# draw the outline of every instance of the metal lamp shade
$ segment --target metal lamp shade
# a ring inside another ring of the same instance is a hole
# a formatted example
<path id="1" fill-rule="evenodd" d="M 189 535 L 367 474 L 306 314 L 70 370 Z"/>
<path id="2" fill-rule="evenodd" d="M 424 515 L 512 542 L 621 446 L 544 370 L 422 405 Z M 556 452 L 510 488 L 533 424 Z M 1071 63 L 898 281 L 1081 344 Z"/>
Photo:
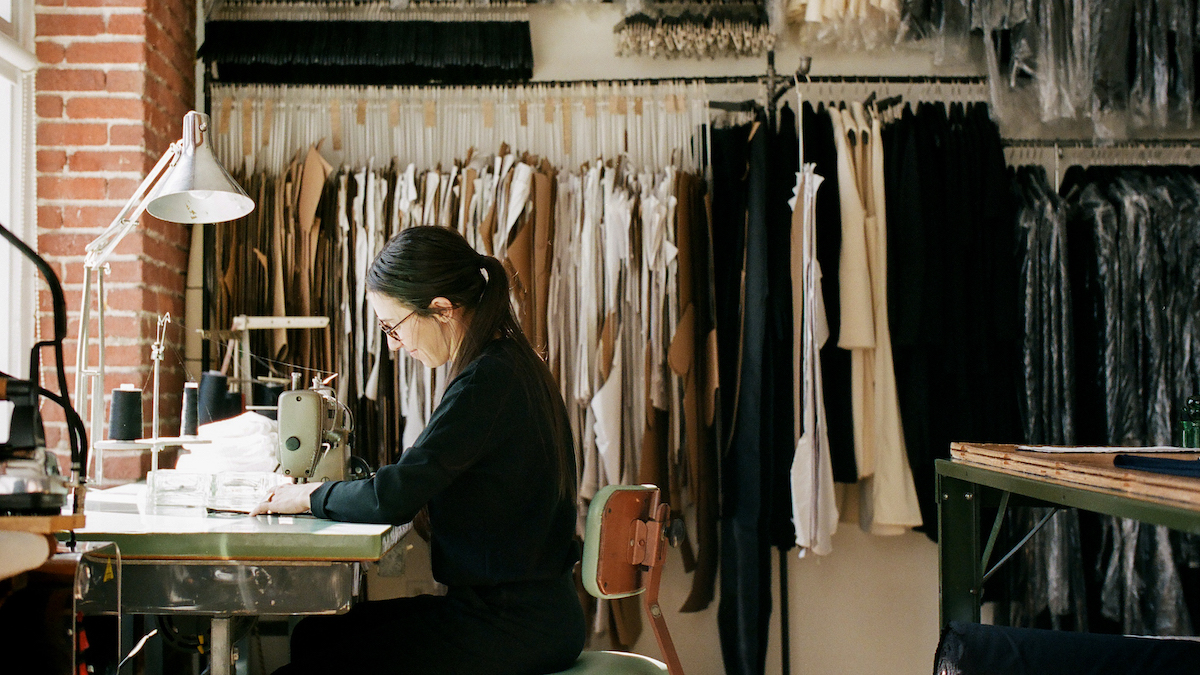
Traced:
<path id="1" fill-rule="evenodd" d="M 162 180 L 156 196 L 147 207 L 147 211 L 156 218 L 177 223 L 196 224 L 225 222 L 243 217 L 254 209 L 254 203 L 218 161 L 208 144 L 209 117 L 201 113 L 189 112 L 184 119 L 182 140 L 178 158 Z"/>

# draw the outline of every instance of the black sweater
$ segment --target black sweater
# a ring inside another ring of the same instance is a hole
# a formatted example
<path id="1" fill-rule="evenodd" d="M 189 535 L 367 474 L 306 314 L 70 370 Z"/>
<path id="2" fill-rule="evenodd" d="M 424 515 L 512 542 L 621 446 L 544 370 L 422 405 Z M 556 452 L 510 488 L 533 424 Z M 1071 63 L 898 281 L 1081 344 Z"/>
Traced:
<path id="1" fill-rule="evenodd" d="M 557 579 L 574 564 L 578 554 L 574 541 L 575 506 L 558 496 L 551 420 L 535 404 L 536 387 L 544 386 L 538 374 L 523 367 L 518 345 L 510 339 L 495 340 L 450 383 L 424 431 L 396 463 L 383 467 L 368 480 L 331 482 L 319 486 L 310 497 L 314 516 L 342 521 L 402 524 L 410 521 L 427 503 L 432 533 L 431 544 L 434 578 L 447 585 L 489 586 L 501 583 Z M 568 425 L 561 402 L 555 407 L 563 429 Z M 574 475 L 574 460 L 567 469 Z"/>

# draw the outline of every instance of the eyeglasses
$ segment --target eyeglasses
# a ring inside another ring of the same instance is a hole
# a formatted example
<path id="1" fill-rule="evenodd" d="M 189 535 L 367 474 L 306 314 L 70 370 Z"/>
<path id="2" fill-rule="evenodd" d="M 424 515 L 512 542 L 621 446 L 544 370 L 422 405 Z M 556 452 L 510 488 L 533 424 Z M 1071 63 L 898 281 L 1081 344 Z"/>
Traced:
<path id="1" fill-rule="evenodd" d="M 397 341 L 402 341 L 397 332 L 404 323 L 410 318 L 414 316 L 417 312 L 413 311 L 395 324 L 389 327 L 381 320 L 379 320 L 379 326 L 385 335 Z"/>

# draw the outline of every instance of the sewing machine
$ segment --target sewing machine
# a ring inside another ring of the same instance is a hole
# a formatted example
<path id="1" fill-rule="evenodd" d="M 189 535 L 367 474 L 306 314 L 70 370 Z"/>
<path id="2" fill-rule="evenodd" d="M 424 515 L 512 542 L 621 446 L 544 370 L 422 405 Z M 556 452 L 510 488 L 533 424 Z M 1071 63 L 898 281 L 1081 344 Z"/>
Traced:
<path id="1" fill-rule="evenodd" d="M 296 482 L 342 480 L 346 478 L 347 466 L 350 461 L 349 442 L 351 423 L 349 411 L 335 398 L 332 390 L 327 387 L 317 387 L 312 389 L 289 390 L 280 395 L 278 403 L 279 444 L 278 448 L 279 472 L 291 477 Z"/>

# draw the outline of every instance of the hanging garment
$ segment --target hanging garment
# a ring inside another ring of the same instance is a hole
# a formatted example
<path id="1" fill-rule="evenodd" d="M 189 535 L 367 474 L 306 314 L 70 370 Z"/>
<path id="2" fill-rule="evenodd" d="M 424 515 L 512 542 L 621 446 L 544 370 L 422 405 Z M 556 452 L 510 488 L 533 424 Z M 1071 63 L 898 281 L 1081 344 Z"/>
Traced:
<path id="1" fill-rule="evenodd" d="M 766 214 L 768 133 L 762 120 L 751 125 L 713 131 L 714 203 L 714 251 L 717 255 L 718 335 L 727 334 L 721 342 L 722 362 L 721 381 L 731 383 L 725 391 L 729 438 L 722 455 L 722 492 L 725 509 L 721 523 L 720 603 L 717 616 L 726 673 L 761 674 L 764 668 L 770 601 L 770 556 L 762 521 L 764 476 L 761 446 L 762 361 L 767 283 Z"/>
<path id="2" fill-rule="evenodd" d="M 815 164 L 815 173 L 823 178 L 823 188 L 816 194 L 816 257 L 823 276 L 821 301 L 825 309 L 830 336 L 820 349 L 823 391 L 828 432 L 828 441 L 835 480 L 841 483 L 853 483 L 858 481 L 858 470 L 855 462 L 850 384 L 850 352 L 838 347 L 841 318 L 841 304 L 839 288 L 841 244 L 840 192 L 837 167 L 837 154 L 832 123 L 828 110 L 822 106 L 815 112 L 807 101 L 804 106 L 802 127 L 806 161 Z"/>
<path id="3" fill-rule="evenodd" d="M 1096 259 L 1095 302 L 1080 304 L 1097 309 L 1100 331 L 1098 364 L 1103 382 L 1106 441 L 1111 445 L 1157 442 L 1169 443 L 1174 439 L 1175 408 L 1195 383 L 1196 359 L 1182 344 L 1195 341 L 1195 324 L 1188 309 L 1197 294 L 1193 285 L 1177 282 L 1196 273 L 1197 197 L 1199 185 L 1193 175 L 1142 170 L 1092 170 L 1084 174 L 1074 174 L 1071 195 L 1080 204 L 1075 216 L 1094 233 Z M 1192 620 L 1176 561 L 1177 552 L 1184 559 L 1195 559 L 1196 538 L 1126 520 L 1105 518 L 1099 550 L 1102 579 L 1101 610 L 1104 618 L 1118 622 L 1128 632 L 1166 635 L 1191 634 Z"/>
<path id="4" fill-rule="evenodd" d="M 860 193 L 860 182 L 855 161 L 858 150 L 858 132 L 856 126 L 845 123 L 852 120 L 844 110 L 831 109 L 830 114 L 837 152 L 837 168 L 842 229 L 839 285 L 841 316 L 838 347 L 851 351 L 851 400 L 853 408 L 855 461 L 861 478 L 874 474 L 873 435 L 867 426 L 870 422 L 863 405 L 874 397 L 866 390 L 867 352 L 875 347 L 874 307 L 871 301 L 871 284 L 869 268 L 866 217 Z"/>
<path id="5" fill-rule="evenodd" d="M 800 348 L 795 339 L 793 305 L 792 261 L 802 253 L 792 245 L 793 211 L 789 209 L 799 165 L 799 146 L 796 117 L 789 105 L 779 111 L 779 130 L 773 133 L 769 147 L 769 162 L 771 167 L 767 213 L 767 317 L 763 359 L 763 395 L 762 449 L 765 475 L 763 500 L 765 521 L 771 544 L 784 552 L 796 545 L 796 529 L 793 523 L 793 493 L 790 475 L 796 448 L 797 433 L 794 401 L 796 382 L 793 370 L 794 352 Z"/>
<path id="6" fill-rule="evenodd" d="M 305 21 L 208 20 L 198 57 L 224 82 L 311 84 L 402 84 L 500 82 L 527 80 L 532 77 L 533 59 L 529 21 L 347 21 L 341 20 Z"/>
<path id="7" fill-rule="evenodd" d="M 907 451 L 926 534 L 936 537 L 933 461 L 948 456 L 950 442 L 964 438 L 990 443 L 1021 437 L 1017 387 L 1020 377 L 1020 327 L 1015 255 L 1009 188 L 999 133 L 983 105 L 948 110 L 942 104 L 921 104 L 915 113 L 906 109 L 898 121 L 884 131 L 888 228 L 889 310 L 898 396 L 900 403 Z"/>
<path id="8" fill-rule="evenodd" d="M 838 519 L 824 405 L 820 351 L 822 344 L 830 337 L 821 300 L 821 270 L 816 258 L 816 198 L 822 179 L 816 175 L 814 165 L 807 163 L 797 175 L 791 233 L 792 250 L 798 252 L 792 256 L 793 316 L 797 330 L 797 349 L 794 360 L 796 449 L 790 471 L 791 494 L 797 546 L 802 557 L 807 551 L 824 556 L 832 551 L 832 536 L 836 529 Z"/>
<path id="9" fill-rule="evenodd" d="M 1020 282 L 1024 311 L 1022 418 L 1026 443 L 1075 445 L 1074 328 L 1072 298 L 1068 282 L 1066 206 L 1050 186 L 1043 167 L 1018 169 L 1013 177 L 1013 192 L 1017 202 L 1015 214 L 1020 258 Z M 1047 614 L 1052 628 L 1088 629 L 1088 616 L 1082 554 L 1080 517 L 1075 509 L 1057 512 L 1019 552 L 1006 571 L 1008 602 L 999 604 L 999 611 L 1007 610 L 1008 625 L 1023 627 L 1040 626 Z M 1049 514 L 1048 508 L 1015 508 L 1007 513 L 1010 546 Z"/>
<path id="10" fill-rule="evenodd" d="M 847 490 L 842 514 L 851 519 L 856 512 L 862 530 L 878 534 L 899 534 L 922 523 L 910 468 L 906 457 L 891 352 L 891 340 L 887 311 L 887 237 L 881 147 L 877 122 L 871 122 L 860 103 L 831 114 L 838 143 L 838 166 L 842 221 L 842 251 L 839 283 L 842 315 L 839 346 L 851 350 L 851 390 L 854 420 L 856 461 L 861 476 L 857 490 Z M 850 501 L 857 501 L 856 508 L 850 508 Z"/>
<path id="11" fill-rule="evenodd" d="M 869 363 L 871 369 L 867 375 L 872 381 L 869 389 L 874 398 L 868 404 L 873 423 L 871 428 L 875 436 L 871 442 L 875 458 L 875 472 L 864 481 L 860 523 L 865 531 L 880 534 L 897 534 L 922 524 L 912 473 L 906 453 L 893 362 L 887 302 L 887 227 L 882 145 L 878 115 L 871 114 L 870 128 L 864 124 L 867 113 L 856 106 L 856 115 L 859 119 L 864 162 L 861 173 L 868 177 L 864 182 L 864 202 L 869 204 L 866 220 L 871 284 L 871 300 L 874 310 L 875 347 Z"/>

